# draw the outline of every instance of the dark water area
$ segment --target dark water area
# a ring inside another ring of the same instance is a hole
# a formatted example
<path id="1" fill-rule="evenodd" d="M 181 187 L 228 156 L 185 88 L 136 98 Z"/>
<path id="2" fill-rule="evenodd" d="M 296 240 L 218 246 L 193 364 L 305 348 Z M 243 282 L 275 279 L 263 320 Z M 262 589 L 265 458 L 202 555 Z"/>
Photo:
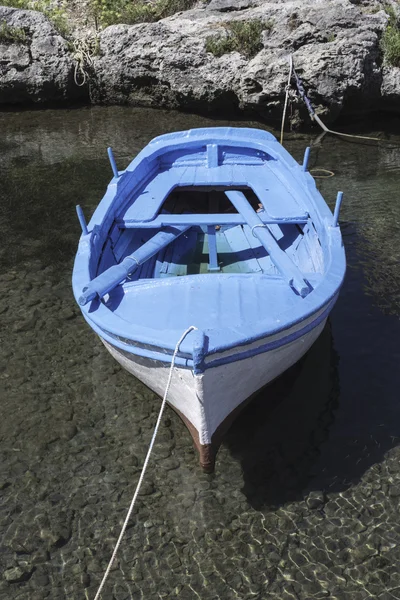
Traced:
<path id="1" fill-rule="evenodd" d="M 250 403 L 223 440 L 214 475 L 201 473 L 189 434 L 177 416 L 167 408 L 138 503 L 102 597 L 116 600 L 173 598 L 211 600 L 283 599 L 400 599 L 400 201 L 400 133 L 387 124 L 365 132 L 383 139 L 379 143 L 350 141 L 316 134 L 287 135 L 285 146 L 301 162 L 305 146 L 312 145 L 310 167 L 332 170 L 335 176 L 316 180 L 331 208 L 338 189 L 345 191 L 341 222 L 348 263 L 346 281 L 328 326 L 304 358 Z M 155 135 L 180 129 L 229 123 L 196 116 L 127 108 L 86 108 L 0 114 L 0 319 L 0 600 L 93 599 L 109 559 L 136 485 L 161 401 L 148 389 L 119 367 L 83 320 L 71 293 L 71 271 L 80 231 L 74 208 L 79 202 L 89 218 L 111 176 L 105 148 L 112 145 L 120 169 Z"/>

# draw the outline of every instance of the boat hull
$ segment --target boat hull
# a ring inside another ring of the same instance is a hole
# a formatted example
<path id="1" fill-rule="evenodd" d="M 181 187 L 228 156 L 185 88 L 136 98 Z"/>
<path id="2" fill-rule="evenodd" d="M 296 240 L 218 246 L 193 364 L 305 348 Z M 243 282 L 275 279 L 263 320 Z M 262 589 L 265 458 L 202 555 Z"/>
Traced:
<path id="1" fill-rule="evenodd" d="M 179 366 L 175 366 L 167 401 L 182 419 L 190 431 L 199 454 L 200 463 L 203 469 L 209 472 L 214 469 L 215 457 L 223 435 L 249 399 L 265 386 L 283 373 L 298 361 L 312 345 L 322 331 L 326 322 L 326 318 L 318 322 L 315 327 L 295 339 L 264 352 L 243 358 L 243 347 L 237 350 L 241 357 L 236 360 L 234 353 L 228 363 L 205 369 L 204 373 L 194 374 L 192 369 Z M 156 393 L 162 397 L 165 391 L 170 368 L 170 363 L 139 356 L 118 348 L 101 338 L 107 349 L 122 366 Z"/>

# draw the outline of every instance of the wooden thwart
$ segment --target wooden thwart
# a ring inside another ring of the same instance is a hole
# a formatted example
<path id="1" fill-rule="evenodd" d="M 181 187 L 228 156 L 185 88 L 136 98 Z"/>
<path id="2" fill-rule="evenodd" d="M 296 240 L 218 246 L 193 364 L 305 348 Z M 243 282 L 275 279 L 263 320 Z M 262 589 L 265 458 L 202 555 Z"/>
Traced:
<path id="1" fill-rule="evenodd" d="M 124 228 L 155 228 L 169 226 L 192 226 L 197 225 L 201 226 L 224 225 L 243 225 L 247 223 L 241 214 L 218 213 L 212 214 L 195 214 L 188 213 L 184 214 L 161 214 L 152 220 L 148 221 L 132 221 L 124 219 L 117 219 L 116 222 L 119 227 Z M 276 218 L 270 217 L 266 212 L 259 216 L 261 222 L 265 224 L 304 224 L 308 222 L 308 217 L 280 218 Z"/>
<path id="2" fill-rule="evenodd" d="M 297 267 L 286 253 L 282 250 L 264 222 L 251 206 L 242 191 L 226 191 L 225 193 L 234 206 L 252 230 L 252 234 L 257 237 L 268 253 L 272 261 L 285 280 L 303 297 L 307 296 L 311 290 L 310 286 L 305 280 Z"/>

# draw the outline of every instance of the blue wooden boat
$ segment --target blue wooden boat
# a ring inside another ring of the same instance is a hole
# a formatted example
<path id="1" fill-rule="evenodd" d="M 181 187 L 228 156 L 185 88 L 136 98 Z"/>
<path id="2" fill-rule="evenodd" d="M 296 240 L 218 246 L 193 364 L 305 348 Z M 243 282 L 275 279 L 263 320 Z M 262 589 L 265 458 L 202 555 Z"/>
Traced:
<path id="1" fill-rule="evenodd" d="M 149 143 L 124 171 L 118 171 L 109 151 L 114 176 L 87 227 L 80 207 L 77 212 L 83 229 L 73 271 L 73 290 L 84 317 L 119 363 L 158 394 L 163 396 L 175 347 L 183 332 L 191 325 L 197 327 L 183 341 L 177 355 L 168 401 L 188 426 L 200 455 L 200 462 L 204 469 L 212 470 L 222 434 L 247 400 L 301 358 L 319 335 L 336 300 L 345 274 L 345 256 L 338 220 L 341 192 L 333 216 L 307 171 L 308 149 L 300 166 L 269 132 L 246 128 L 207 128 L 162 135 Z"/>

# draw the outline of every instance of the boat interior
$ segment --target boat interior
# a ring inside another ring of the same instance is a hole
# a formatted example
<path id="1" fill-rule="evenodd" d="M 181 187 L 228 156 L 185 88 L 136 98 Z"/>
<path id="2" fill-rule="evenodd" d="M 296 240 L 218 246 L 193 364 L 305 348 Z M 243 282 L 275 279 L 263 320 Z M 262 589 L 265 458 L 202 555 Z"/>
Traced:
<path id="1" fill-rule="evenodd" d="M 275 197 L 275 203 L 263 201 L 249 186 L 234 186 L 175 187 L 168 195 L 157 213 L 151 221 L 132 222 L 129 218 L 132 206 L 114 224 L 99 263 L 97 273 L 101 273 L 111 266 L 119 263 L 126 257 L 134 253 L 157 234 L 162 228 L 195 223 L 187 230 L 144 262 L 128 277 L 128 281 L 134 281 L 200 274 L 231 273 L 261 273 L 279 276 L 279 271 L 270 254 L 254 234 L 254 230 L 241 216 L 226 194 L 229 189 L 241 190 L 251 208 L 265 224 L 279 247 L 291 260 L 304 276 L 312 276 L 323 272 L 323 255 L 316 230 L 308 214 L 301 210 L 285 189 Z"/>
<path id="2" fill-rule="evenodd" d="M 199 166 L 192 161 L 182 165 L 182 157 L 159 164 L 117 211 L 96 266 L 92 265 L 93 275 L 98 279 L 124 261 L 130 260 L 134 267 L 113 287 L 106 282 L 104 295 L 94 288 L 110 310 L 131 322 L 135 319 L 132 312 L 133 302 L 142 324 L 162 328 L 167 321 L 171 327 L 181 328 L 196 315 L 198 324 L 207 327 L 214 325 L 231 327 L 233 323 L 265 318 L 266 313 L 274 319 L 279 312 L 296 304 L 317 286 L 324 273 L 324 255 L 314 222 L 288 174 L 289 184 L 277 160 L 258 151 L 240 158 L 243 164 L 238 163 L 238 157 L 207 146 L 206 155 L 208 163 Z M 209 307 L 230 306 L 225 315 L 217 308 L 213 319 Z M 95 297 L 90 289 L 81 304 Z"/>

